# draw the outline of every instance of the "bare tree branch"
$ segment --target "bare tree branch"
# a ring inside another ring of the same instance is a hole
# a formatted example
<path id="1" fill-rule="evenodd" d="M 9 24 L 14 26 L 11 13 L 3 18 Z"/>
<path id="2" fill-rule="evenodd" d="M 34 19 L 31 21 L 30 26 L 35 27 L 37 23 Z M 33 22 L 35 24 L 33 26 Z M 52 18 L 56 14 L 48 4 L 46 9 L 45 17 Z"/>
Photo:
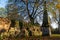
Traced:
<path id="1" fill-rule="evenodd" d="M 33 16 L 34 10 L 34 6 L 32 11 L 31 16 Z"/>
<path id="2" fill-rule="evenodd" d="M 34 16 L 35 19 L 38 14 L 43 14 L 40 12 L 43 12 L 43 10 L 41 11 Z"/>
<path id="3" fill-rule="evenodd" d="M 34 17 L 38 9 L 38 7 L 37 7 L 33 15 L 33 17 Z"/>

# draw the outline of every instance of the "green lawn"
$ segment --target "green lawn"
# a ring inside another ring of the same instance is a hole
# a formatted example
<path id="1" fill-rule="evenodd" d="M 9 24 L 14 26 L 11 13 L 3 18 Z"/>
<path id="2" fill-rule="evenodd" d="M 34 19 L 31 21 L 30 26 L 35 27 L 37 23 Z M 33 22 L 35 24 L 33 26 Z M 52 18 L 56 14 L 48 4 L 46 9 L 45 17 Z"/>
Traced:
<path id="1" fill-rule="evenodd" d="M 52 34 L 51 37 L 60 37 L 60 34 Z"/>

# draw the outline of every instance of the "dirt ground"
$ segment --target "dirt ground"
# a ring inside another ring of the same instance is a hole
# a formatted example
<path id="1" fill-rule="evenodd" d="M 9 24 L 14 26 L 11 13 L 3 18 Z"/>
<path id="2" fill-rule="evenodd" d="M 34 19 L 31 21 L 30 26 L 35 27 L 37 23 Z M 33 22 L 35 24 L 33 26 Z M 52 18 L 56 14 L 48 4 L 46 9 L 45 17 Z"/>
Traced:
<path id="1" fill-rule="evenodd" d="M 50 37 L 46 36 L 44 37 L 28 37 L 20 38 L 22 37 L 18 38 L 10 38 L 6 40 L 60 40 L 60 37 Z"/>

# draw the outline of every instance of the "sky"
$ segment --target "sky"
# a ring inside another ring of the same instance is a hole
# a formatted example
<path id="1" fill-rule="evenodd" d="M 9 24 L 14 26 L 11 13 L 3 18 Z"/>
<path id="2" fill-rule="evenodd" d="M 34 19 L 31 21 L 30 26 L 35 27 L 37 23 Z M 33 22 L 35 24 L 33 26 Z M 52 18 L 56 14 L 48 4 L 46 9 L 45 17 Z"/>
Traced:
<path id="1" fill-rule="evenodd" d="M 5 7 L 6 5 L 8 0 L 0 0 L 0 7 L 6 8 Z M 53 0 L 50 0 L 51 1 Z M 48 0 L 47 0 L 47 1 L 48 1 Z"/>
<path id="2" fill-rule="evenodd" d="M 6 8 L 5 7 L 6 5 L 8 0 L 0 0 L 0 7 Z"/>
<path id="3" fill-rule="evenodd" d="M 8 0 L 0 0 L 0 7 L 6 8 L 5 7 L 6 5 Z M 53 28 L 56 28 L 58 25 L 54 22 L 51 23 L 51 24 Z M 40 25 L 42 23 L 39 19 L 40 23 L 39 21 Z M 51 0 L 51 1 L 52 1 L 53 0 Z M 51 16 L 51 15 L 50 14 L 50 16 Z"/>

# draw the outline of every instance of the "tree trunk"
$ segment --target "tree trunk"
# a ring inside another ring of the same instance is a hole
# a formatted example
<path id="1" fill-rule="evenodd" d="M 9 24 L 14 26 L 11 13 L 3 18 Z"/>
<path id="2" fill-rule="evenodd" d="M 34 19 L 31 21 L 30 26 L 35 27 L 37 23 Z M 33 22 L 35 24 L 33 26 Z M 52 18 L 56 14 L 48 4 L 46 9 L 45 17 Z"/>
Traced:
<path id="1" fill-rule="evenodd" d="M 10 27 L 15 27 L 15 20 L 11 20 L 11 24 Z"/>
<path id="2" fill-rule="evenodd" d="M 34 24 L 34 18 L 31 16 L 29 16 L 31 24 Z"/>
<path id="3" fill-rule="evenodd" d="M 19 21 L 19 26 L 21 30 L 23 27 L 23 22 Z"/>
<path id="4" fill-rule="evenodd" d="M 28 8 L 28 2 L 26 3 L 28 15 L 30 19 L 31 24 L 34 24 L 34 17 L 33 19 L 32 14 L 31 16 Z M 32 11 L 32 13 L 33 13 L 33 12 Z"/>

